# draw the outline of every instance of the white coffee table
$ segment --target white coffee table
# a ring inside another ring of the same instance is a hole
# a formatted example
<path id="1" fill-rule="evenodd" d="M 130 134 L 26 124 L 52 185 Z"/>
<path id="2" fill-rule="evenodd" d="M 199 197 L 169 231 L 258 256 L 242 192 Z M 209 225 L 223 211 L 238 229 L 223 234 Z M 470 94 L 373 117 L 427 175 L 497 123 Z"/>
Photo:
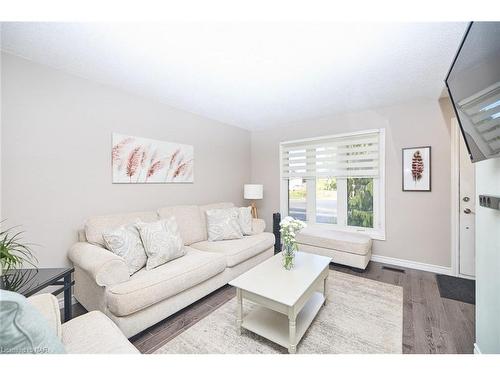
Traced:
<path id="1" fill-rule="evenodd" d="M 242 327 L 270 340 L 288 349 L 289 353 L 295 353 L 298 344 L 322 306 L 326 303 L 326 281 L 328 277 L 331 258 L 303 252 L 296 252 L 295 267 L 288 271 L 282 267 L 282 257 L 280 253 L 251 269 L 230 282 L 229 284 L 237 288 L 237 331 L 240 335 Z M 243 298 L 260 305 L 243 317 Z"/>

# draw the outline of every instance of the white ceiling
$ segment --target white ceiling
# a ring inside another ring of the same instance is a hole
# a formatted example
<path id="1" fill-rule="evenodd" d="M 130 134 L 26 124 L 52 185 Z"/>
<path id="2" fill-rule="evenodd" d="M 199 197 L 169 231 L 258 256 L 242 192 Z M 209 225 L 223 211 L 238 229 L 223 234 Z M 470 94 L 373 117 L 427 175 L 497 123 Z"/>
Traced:
<path id="1" fill-rule="evenodd" d="M 2 50 L 93 80 L 157 99 L 172 106 L 229 124 L 252 130 L 281 125 L 295 121 L 337 113 L 389 105 L 417 98 L 438 98 L 442 92 L 443 81 L 466 28 L 466 23 L 348 23 L 312 24 L 213 23 L 209 24 L 83 23 L 2 23 Z"/>

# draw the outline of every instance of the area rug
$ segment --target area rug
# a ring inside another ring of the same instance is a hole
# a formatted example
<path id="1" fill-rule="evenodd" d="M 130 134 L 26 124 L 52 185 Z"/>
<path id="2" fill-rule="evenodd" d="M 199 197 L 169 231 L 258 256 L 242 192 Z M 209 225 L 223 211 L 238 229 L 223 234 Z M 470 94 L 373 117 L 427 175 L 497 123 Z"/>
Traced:
<path id="1" fill-rule="evenodd" d="M 327 288 L 327 305 L 322 308 L 298 345 L 297 352 L 310 354 L 363 353 L 402 353 L 403 291 L 401 287 L 375 281 L 335 271 L 330 271 Z M 237 335 L 235 327 L 236 311 L 236 298 L 234 298 L 158 349 L 155 353 L 162 354 L 236 354 L 245 353 L 252 354 L 265 353 L 270 354 L 287 353 L 287 349 L 244 329 L 241 336 Z M 244 313 L 248 313 L 256 305 L 244 300 Z"/>

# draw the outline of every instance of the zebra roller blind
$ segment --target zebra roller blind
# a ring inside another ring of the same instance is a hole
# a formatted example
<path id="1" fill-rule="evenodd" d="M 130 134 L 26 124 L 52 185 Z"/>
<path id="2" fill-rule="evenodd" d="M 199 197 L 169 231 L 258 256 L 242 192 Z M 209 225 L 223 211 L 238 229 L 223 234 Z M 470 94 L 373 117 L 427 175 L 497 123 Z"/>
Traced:
<path id="1" fill-rule="evenodd" d="M 354 135 L 324 137 L 315 139 L 286 142 L 281 144 L 282 179 L 289 179 L 300 178 L 307 179 L 314 179 L 320 177 L 365 177 L 378 178 L 380 173 L 380 130 L 375 130 Z"/>

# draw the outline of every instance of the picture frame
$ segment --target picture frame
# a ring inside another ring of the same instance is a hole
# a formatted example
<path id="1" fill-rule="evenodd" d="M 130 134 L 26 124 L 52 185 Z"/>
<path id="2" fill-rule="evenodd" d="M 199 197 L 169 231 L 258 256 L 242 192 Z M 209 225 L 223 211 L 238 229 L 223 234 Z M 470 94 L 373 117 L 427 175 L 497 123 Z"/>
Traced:
<path id="1" fill-rule="evenodd" d="M 402 191 L 407 192 L 431 192 L 431 173 L 432 169 L 431 152 L 431 146 L 424 146 L 420 147 L 411 147 L 402 149 Z"/>
<path id="2" fill-rule="evenodd" d="M 194 183 L 194 147 L 189 145 L 115 133 L 112 133 L 111 157 L 112 179 L 112 184 L 151 184 Z"/>

